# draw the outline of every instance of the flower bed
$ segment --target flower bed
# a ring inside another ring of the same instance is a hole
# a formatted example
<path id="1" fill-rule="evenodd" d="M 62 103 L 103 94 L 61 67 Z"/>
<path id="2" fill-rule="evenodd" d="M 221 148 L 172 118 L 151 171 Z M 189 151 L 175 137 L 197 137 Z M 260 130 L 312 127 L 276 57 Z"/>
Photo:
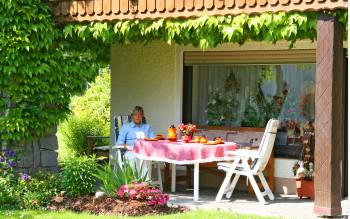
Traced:
<path id="1" fill-rule="evenodd" d="M 169 195 L 163 193 L 157 188 L 152 187 L 146 182 L 137 183 L 136 181 L 132 181 L 131 183 L 120 186 L 117 192 L 117 197 L 105 196 L 97 198 L 94 196 L 82 196 L 78 197 L 60 196 L 54 197 L 47 208 L 50 210 L 71 210 L 79 212 L 88 212 L 94 214 L 126 216 L 135 216 L 169 214 L 177 213 L 186 211 L 186 208 L 180 207 L 170 207 L 166 205 L 169 199 Z"/>
<path id="2" fill-rule="evenodd" d="M 75 198 L 71 198 L 64 196 L 53 197 L 51 203 L 46 207 L 50 210 L 60 211 L 61 210 L 70 210 L 80 212 L 88 212 L 94 214 L 106 215 L 129 216 L 153 215 L 170 214 L 178 213 L 187 211 L 187 209 L 183 207 L 169 207 L 166 205 L 160 205 L 152 206 L 145 200 L 132 200 L 120 199 L 108 197 L 104 197 L 96 198 L 93 196 L 86 196 Z"/>
<path id="3" fill-rule="evenodd" d="M 151 186 L 151 182 L 136 167 L 127 161 L 114 172 L 109 163 L 104 164 L 97 168 L 97 164 L 94 157 L 90 158 L 85 156 L 68 158 L 61 163 L 62 167 L 58 175 L 45 171 L 35 171 L 30 173 L 24 172 L 16 168 L 18 160 L 15 151 L 11 150 L 0 151 L 0 205 L 2 208 L 62 210 L 71 210 L 79 212 L 86 212 L 95 214 L 122 215 L 129 215 L 134 216 L 168 214 L 182 212 L 187 209 L 180 207 L 168 207 L 167 203 L 169 199 L 169 195 L 163 193 L 157 188 Z M 103 197 L 96 198 L 92 194 L 96 193 L 95 188 L 97 178 L 102 182 L 100 189 L 105 193 Z"/>

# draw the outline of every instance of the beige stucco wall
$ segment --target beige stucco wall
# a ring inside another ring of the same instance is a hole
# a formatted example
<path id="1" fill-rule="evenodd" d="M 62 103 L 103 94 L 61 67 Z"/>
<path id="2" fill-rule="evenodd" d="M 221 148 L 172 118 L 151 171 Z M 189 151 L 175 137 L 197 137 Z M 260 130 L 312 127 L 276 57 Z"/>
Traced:
<path id="1" fill-rule="evenodd" d="M 174 120 L 175 78 L 175 47 L 162 42 L 153 42 L 146 45 L 139 44 L 125 45 L 113 45 L 111 49 L 112 54 L 111 67 L 111 115 L 128 114 L 136 104 L 144 107 L 146 117 L 156 133 L 161 132 L 165 134 L 166 128 L 171 124 L 175 124 Z"/>

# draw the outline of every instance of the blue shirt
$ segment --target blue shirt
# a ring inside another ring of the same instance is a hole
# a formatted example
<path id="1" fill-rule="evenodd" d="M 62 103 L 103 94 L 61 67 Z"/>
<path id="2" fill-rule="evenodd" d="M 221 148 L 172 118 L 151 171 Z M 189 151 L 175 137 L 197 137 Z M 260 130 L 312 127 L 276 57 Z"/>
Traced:
<path id="1" fill-rule="evenodd" d="M 125 123 L 122 127 L 118 137 L 117 144 L 117 145 L 121 145 L 125 144 L 130 146 L 133 147 L 135 142 L 137 138 L 151 138 L 155 137 L 155 136 L 149 124 L 143 124 L 137 125 L 133 122 L 130 123 L 126 124 Z"/>

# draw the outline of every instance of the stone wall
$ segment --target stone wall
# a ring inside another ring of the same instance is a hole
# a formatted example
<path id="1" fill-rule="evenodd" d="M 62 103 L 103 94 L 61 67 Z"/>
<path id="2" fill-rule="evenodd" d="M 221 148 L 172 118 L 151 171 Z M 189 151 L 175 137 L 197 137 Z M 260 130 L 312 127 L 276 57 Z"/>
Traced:
<path id="1" fill-rule="evenodd" d="M 20 161 L 19 163 L 19 167 L 25 169 L 31 170 L 32 169 L 46 169 L 52 171 L 57 171 L 58 161 L 57 163 L 58 152 L 57 154 L 58 147 L 58 143 L 56 135 L 57 129 L 50 131 L 47 135 L 41 138 L 35 138 L 25 143 L 23 152 L 19 154 Z"/>

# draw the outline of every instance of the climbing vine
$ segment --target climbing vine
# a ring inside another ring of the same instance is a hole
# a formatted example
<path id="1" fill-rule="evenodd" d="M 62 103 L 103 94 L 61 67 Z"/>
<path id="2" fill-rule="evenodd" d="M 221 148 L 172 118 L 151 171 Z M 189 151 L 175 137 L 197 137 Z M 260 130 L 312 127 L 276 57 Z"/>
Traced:
<path id="1" fill-rule="evenodd" d="M 16 0 L 10 1 L 0 0 L 0 126 L 0 144 L 13 143 L 43 134 L 64 118 L 69 111 L 70 97 L 85 90 L 87 82 L 92 81 L 98 73 L 99 66 L 103 64 L 102 54 L 108 54 L 99 41 L 90 41 L 88 45 L 83 45 L 79 39 L 72 40 L 63 37 L 62 29 L 56 26 L 53 20 L 50 8 L 39 0 Z"/>
<path id="2" fill-rule="evenodd" d="M 182 45 L 191 44 L 205 49 L 224 43 L 236 43 L 243 44 L 246 40 L 273 42 L 280 40 L 286 40 L 292 43 L 302 39 L 308 39 L 315 40 L 317 14 L 310 12 L 302 13 L 298 12 L 286 13 L 266 13 L 259 15 L 217 16 L 203 16 L 198 18 L 184 19 L 130 20 L 68 24 L 64 26 L 55 25 L 51 11 L 47 3 L 40 0 L 0 0 L 0 144 L 15 142 L 44 134 L 48 129 L 57 125 L 69 112 L 69 104 L 72 96 L 84 91 L 88 82 L 93 81 L 98 72 L 99 67 L 109 62 L 109 52 L 111 43 L 121 43 L 125 44 L 138 42 L 145 43 L 155 40 L 161 40 Z M 331 13 L 338 17 L 345 30 L 347 29 L 347 11 L 339 10 Z"/>
<path id="3" fill-rule="evenodd" d="M 203 16 L 198 18 L 186 19 L 161 19 L 152 21 L 150 20 L 124 20 L 113 22 L 94 22 L 87 24 L 70 24 L 65 26 L 63 30 L 65 37 L 70 38 L 78 38 L 84 41 L 92 39 L 99 40 L 106 43 L 129 43 L 142 42 L 146 43 L 155 40 L 162 40 L 170 43 L 176 43 L 182 45 L 191 44 L 204 49 L 216 46 L 223 43 L 236 43 L 243 44 L 246 40 L 273 42 L 274 43 L 280 40 L 286 40 L 291 42 L 291 45 L 298 40 L 305 39 L 315 40 L 316 36 L 317 13 L 311 12 L 293 12 L 289 13 L 283 12 L 277 13 L 264 13 L 260 15 L 249 15 L 243 14 L 236 16 Z M 330 13 L 338 17 L 345 31 L 347 30 L 347 10 L 339 10 Z"/>

